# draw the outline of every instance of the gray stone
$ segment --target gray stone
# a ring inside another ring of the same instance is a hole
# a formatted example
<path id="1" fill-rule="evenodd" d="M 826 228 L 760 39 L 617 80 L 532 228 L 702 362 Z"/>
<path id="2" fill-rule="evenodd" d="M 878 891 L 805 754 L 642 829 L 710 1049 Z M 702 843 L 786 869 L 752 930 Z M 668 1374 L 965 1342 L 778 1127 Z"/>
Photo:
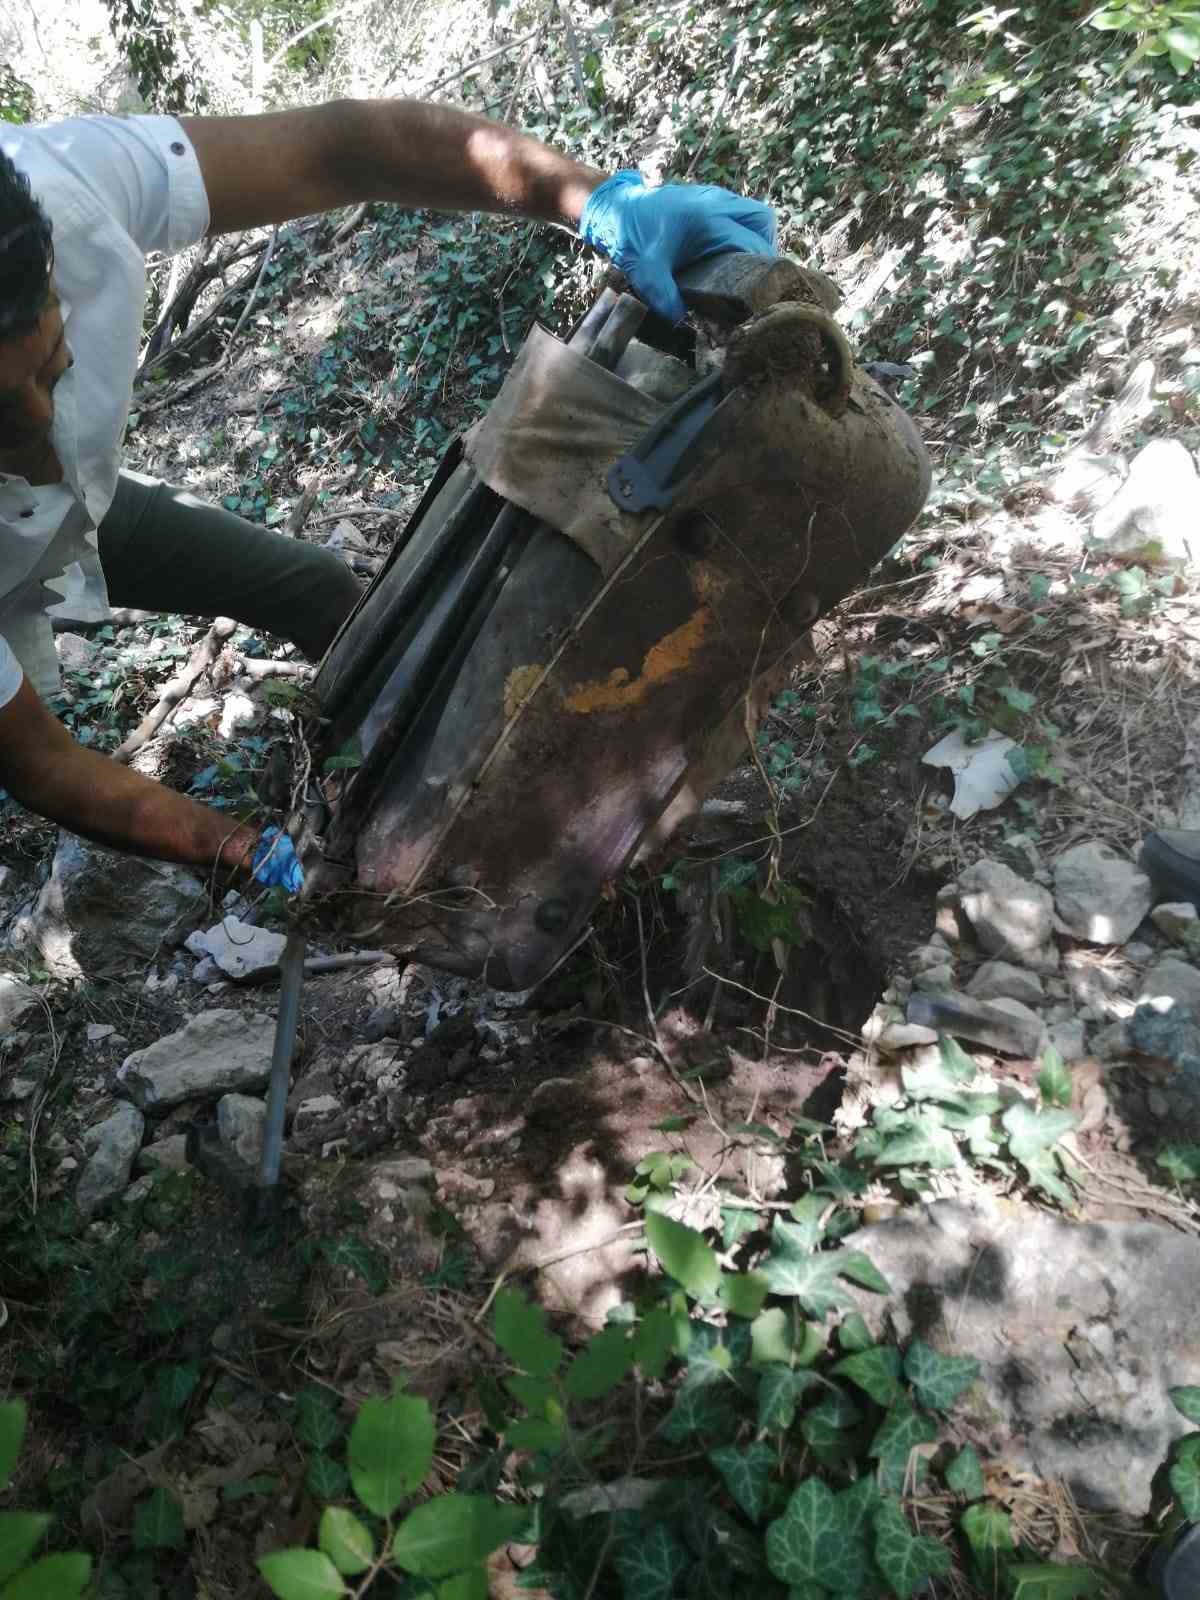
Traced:
<path id="1" fill-rule="evenodd" d="M 55 636 L 60 667 L 64 673 L 79 673 L 91 671 L 100 648 L 82 636 L 69 632 L 64 632 Z"/>
<path id="2" fill-rule="evenodd" d="M 1091 943 L 1111 945 L 1122 944 L 1131 937 L 1153 904 L 1154 894 L 1149 877 L 1107 845 L 1094 841 L 1077 845 L 1060 856 L 1055 864 L 1055 905 L 1062 924 L 1074 937 Z"/>
<path id="3" fill-rule="evenodd" d="M 9 936 L 10 948 L 36 953 L 52 976 L 68 979 L 108 977 L 146 968 L 163 946 L 179 942 L 204 910 L 208 899 L 202 882 L 183 868 L 118 854 L 63 832 L 52 862 L 51 873 L 32 908 L 14 920 Z"/>
<path id="4" fill-rule="evenodd" d="M 402 1013 L 394 1006 L 382 1005 L 374 1008 L 368 1015 L 361 1030 L 363 1038 L 370 1043 L 378 1043 L 389 1037 L 396 1037 L 402 1022 Z"/>
<path id="5" fill-rule="evenodd" d="M 952 992 L 937 995 L 917 994 L 909 1002 L 907 1017 L 909 1023 L 1018 1056 L 1032 1057 L 1039 1053 L 1045 1039 L 1045 1029 L 1040 1017 L 1018 1002 L 1010 1000 L 980 1001 L 968 995 Z"/>
<path id="6" fill-rule="evenodd" d="M 992 960 L 984 963 L 966 986 L 966 993 L 981 1000 L 1012 999 L 1035 1006 L 1045 1000 L 1045 991 L 1041 980 L 1035 973 L 1000 960 Z"/>
<path id="7" fill-rule="evenodd" d="M 892 1021 L 884 1027 L 875 1042 L 880 1050 L 887 1052 L 895 1052 L 915 1046 L 936 1043 L 938 1036 L 936 1031 L 927 1027 L 902 1021 Z"/>
<path id="8" fill-rule="evenodd" d="M 1131 942 L 1126 945 L 1123 952 L 1125 959 L 1130 963 L 1136 966 L 1143 966 L 1149 963 L 1154 959 L 1155 952 L 1150 945 L 1139 942 Z"/>
<path id="9" fill-rule="evenodd" d="M 0 1039 L 13 1034 L 21 1018 L 28 1014 L 39 1002 L 37 992 L 21 979 L 9 973 L 0 973 Z"/>
<path id="10" fill-rule="evenodd" d="M 1047 950 L 1053 926 L 1053 901 L 1045 889 L 1022 878 L 1002 863 L 984 859 L 966 870 L 959 878 L 961 906 L 980 945 L 991 955 L 1041 969 L 1048 962 Z"/>
<path id="11" fill-rule="evenodd" d="M 950 952 L 946 941 L 939 936 L 936 940 L 915 948 L 909 955 L 907 963 L 910 971 L 915 975 L 923 971 L 941 966 L 949 960 Z"/>
<path id="12" fill-rule="evenodd" d="M 915 988 L 928 992 L 945 992 L 953 987 L 954 974 L 952 965 L 948 962 L 936 966 L 926 967 L 916 975 L 914 982 Z"/>
<path id="13" fill-rule="evenodd" d="M 84 1139 L 85 1148 L 91 1152 L 76 1189 L 76 1204 L 82 1215 L 91 1216 L 123 1190 L 128 1183 L 133 1162 L 141 1146 L 145 1125 L 143 1114 L 133 1106 L 123 1104 L 109 1118 L 87 1130 Z"/>
<path id="14" fill-rule="evenodd" d="M 1128 476 L 1113 498 L 1096 513 L 1091 528 L 1091 539 L 1107 553 L 1189 564 L 1200 556 L 1200 480 L 1187 448 L 1177 440 L 1157 439 L 1147 444 L 1131 462 Z"/>
<path id="15" fill-rule="evenodd" d="M 1151 1482 L 1174 1441 L 1191 1427 L 1167 1398 L 1170 1386 L 1193 1383 L 1200 1366 L 1200 1322 L 1195 1315 L 1195 1285 L 1200 1279 L 1200 1240 L 1152 1222 L 1075 1224 L 1029 1208 L 1003 1203 L 987 1214 L 948 1200 L 917 1208 L 855 1233 L 846 1243 L 863 1251 L 890 1283 L 891 1295 L 857 1294 L 863 1314 L 877 1328 L 888 1318 L 902 1342 L 918 1335 L 937 1348 L 980 1361 L 981 1379 L 955 1407 L 956 1424 L 985 1451 L 1045 1480 L 1062 1479 L 1081 1505 L 1141 1516 L 1149 1510 Z"/>
<path id="16" fill-rule="evenodd" d="M 1144 974 L 1137 1003 L 1147 1003 L 1159 1010 L 1182 1008 L 1189 1010 L 1200 1019 L 1200 969 L 1176 957 L 1165 957 Z"/>
<path id="17" fill-rule="evenodd" d="M 302 1102 L 297 1109 L 294 1117 L 293 1131 L 297 1133 L 310 1129 L 336 1115 L 341 1111 L 341 1103 L 335 1095 L 324 1094 L 313 1097 Z"/>
<path id="18" fill-rule="evenodd" d="M 306 1073 L 293 1084 L 287 1097 L 287 1112 L 292 1115 L 304 1101 L 325 1094 L 333 1094 L 336 1089 L 336 1083 L 332 1073 L 327 1070 L 314 1070 Z"/>
<path id="19" fill-rule="evenodd" d="M 148 1196 L 154 1187 L 154 1178 L 152 1173 L 146 1173 L 128 1186 L 121 1195 L 121 1203 L 128 1205 L 135 1204 Z"/>
<path id="20" fill-rule="evenodd" d="M 1200 934 L 1200 918 L 1194 905 L 1188 902 L 1160 904 L 1151 911 L 1151 919 L 1158 930 L 1173 944 L 1185 946 Z"/>
<path id="21" fill-rule="evenodd" d="M 237 1093 L 223 1095 L 217 1105 L 217 1119 L 219 1138 L 249 1165 L 257 1166 L 261 1157 L 267 1106 L 263 1100 Z"/>
<path id="22" fill-rule="evenodd" d="M 132 1099 L 144 1109 L 163 1110 L 192 1098 L 206 1098 L 263 1087 L 269 1078 L 275 1020 L 262 1014 L 214 1008 L 192 1018 L 185 1027 L 128 1056 L 119 1073 Z"/>
<path id="23" fill-rule="evenodd" d="M 86 1027 L 86 1039 L 89 1044 L 102 1044 L 118 1034 L 114 1024 L 89 1023 Z"/>
<path id="24" fill-rule="evenodd" d="M 1096 1034 L 1092 1040 L 1092 1054 L 1103 1062 L 1116 1062 L 1127 1058 L 1130 1053 L 1130 1045 L 1126 1021 L 1120 1020 L 1111 1024 Z"/>
<path id="25" fill-rule="evenodd" d="M 1056 1050 L 1063 1061 L 1069 1063 L 1083 1058 L 1087 1053 L 1085 1024 L 1077 1019 L 1055 1023 L 1048 1028 L 1048 1043 Z"/>
<path id="26" fill-rule="evenodd" d="M 186 1151 L 187 1139 L 185 1133 L 168 1136 L 144 1147 L 137 1156 L 135 1164 L 138 1171 L 143 1171 L 161 1168 L 173 1171 L 185 1171 L 188 1166 Z"/>
<path id="27" fill-rule="evenodd" d="M 286 944 L 286 936 L 279 932 L 245 923 L 235 916 L 225 916 L 221 922 L 206 930 L 203 935 L 205 953 L 222 973 L 237 981 L 248 982 L 262 979 L 276 973 Z"/>

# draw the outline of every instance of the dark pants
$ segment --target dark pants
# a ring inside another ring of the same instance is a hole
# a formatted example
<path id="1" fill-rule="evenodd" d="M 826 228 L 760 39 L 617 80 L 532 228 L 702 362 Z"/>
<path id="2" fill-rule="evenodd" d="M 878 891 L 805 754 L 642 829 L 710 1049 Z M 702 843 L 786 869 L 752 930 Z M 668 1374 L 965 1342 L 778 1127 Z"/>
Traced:
<path id="1" fill-rule="evenodd" d="M 112 605 L 204 617 L 227 616 L 257 630 L 292 641 L 310 659 L 319 659 L 359 597 L 360 583 L 335 552 L 263 528 L 162 481 L 122 471 L 111 508 L 99 527 L 98 545 Z"/>

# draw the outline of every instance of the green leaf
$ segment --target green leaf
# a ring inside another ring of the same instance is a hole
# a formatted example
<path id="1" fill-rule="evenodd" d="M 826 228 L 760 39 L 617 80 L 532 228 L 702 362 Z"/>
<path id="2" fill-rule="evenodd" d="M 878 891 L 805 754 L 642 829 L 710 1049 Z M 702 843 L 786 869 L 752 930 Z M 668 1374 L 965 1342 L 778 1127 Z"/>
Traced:
<path id="1" fill-rule="evenodd" d="M 909 1130 L 887 1138 L 875 1158 L 876 1166 L 928 1166 L 938 1171 L 955 1167 L 959 1160 L 956 1142 L 951 1134 L 940 1121 L 935 1121 L 933 1111 L 916 1111 L 911 1118 Z"/>
<path id="2" fill-rule="evenodd" d="M 366 1508 L 379 1517 L 389 1517 L 404 1498 L 417 1491 L 432 1466 L 436 1431 L 428 1402 L 421 1398 L 397 1393 L 386 1399 L 377 1396 L 362 1403 L 348 1439 L 347 1458 L 355 1495 Z"/>
<path id="3" fill-rule="evenodd" d="M 741 1239 L 754 1232 L 760 1225 L 758 1212 L 752 1206 L 732 1205 L 723 1205 L 720 1210 L 722 1226 L 722 1249 L 729 1252 L 739 1243 Z"/>
<path id="4" fill-rule="evenodd" d="M 704 1382 L 684 1385 L 677 1393 L 673 1406 L 661 1429 L 663 1437 L 671 1442 L 700 1437 L 730 1437 L 737 1430 L 738 1414 L 729 1389 Z"/>
<path id="5" fill-rule="evenodd" d="M 133 1523 L 133 1543 L 136 1550 L 175 1549 L 183 1547 L 185 1533 L 182 1509 L 177 1499 L 167 1490 L 161 1487 L 156 1489 L 135 1509 Z"/>
<path id="6" fill-rule="evenodd" d="M 1183 25 L 1170 28 L 1163 35 L 1163 39 L 1170 51 L 1175 55 L 1182 56 L 1187 63 L 1200 62 L 1200 33 L 1193 27 Z"/>
<path id="7" fill-rule="evenodd" d="M 82 1553 L 73 1552 L 50 1555 L 23 1569 L 0 1590 L 0 1600 L 75 1600 L 82 1595 L 89 1582 L 91 1573 L 91 1557 Z"/>
<path id="8" fill-rule="evenodd" d="M 714 1295 L 722 1274 L 714 1251 L 697 1231 L 661 1213 L 648 1214 L 645 1224 L 647 1240 L 667 1274 L 680 1284 L 691 1297 L 700 1299 Z"/>
<path id="9" fill-rule="evenodd" d="M 655 1522 L 647 1526 L 639 1527 L 631 1537 L 620 1545 L 614 1562 L 621 1577 L 624 1600 L 671 1600 L 679 1580 L 690 1564 L 689 1551 L 663 1522 Z"/>
<path id="10" fill-rule="evenodd" d="M 565 1441 L 565 1431 L 561 1423 L 542 1418 L 527 1418 L 507 1425 L 504 1430 L 504 1438 L 512 1449 L 535 1452 L 546 1450 L 551 1451 L 558 1449 Z"/>
<path id="11" fill-rule="evenodd" d="M 481 1565 L 442 1581 L 437 1588 L 437 1600 L 488 1600 L 489 1584 L 487 1568 Z"/>
<path id="12" fill-rule="evenodd" d="M 834 1495 L 820 1479 L 810 1478 L 801 1483 L 791 1496 L 783 1516 L 768 1526 L 766 1538 L 767 1561 L 772 1574 L 795 1589 L 815 1588 L 818 1594 L 829 1588 L 841 1600 L 860 1594 L 872 1573 L 870 1554 L 864 1537 L 854 1531 L 860 1520 L 855 1500 Z"/>
<path id="13" fill-rule="evenodd" d="M 155 1377 L 155 1389 L 163 1405 L 170 1410 L 181 1410 L 199 1383 L 200 1369 L 196 1363 L 170 1364 L 159 1368 Z"/>
<path id="14" fill-rule="evenodd" d="M 1013 1586 L 1013 1600 L 1092 1600 L 1103 1595 L 1105 1587 L 1103 1576 L 1089 1568 L 1036 1562 L 1032 1563 L 1015 1563 L 1006 1568 L 1006 1577 Z"/>
<path id="15" fill-rule="evenodd" d="M 26 1424 L 26 1409 L 23 1401 L 17 1400 L 0 1402 L 0 1488 L 6 1486 L 14 1473 L 19 1457 Z"/>
<path id="16" fill-rule="evenodd" d="M 904 1374 L 913 1385 L 918 1403 L 932 1410 L 948 1411 L 962 1394 L 979 1378 L 981 1367 L 974 1358 L 942 1355 L 919 1338 L 910 1345 L 904 1360 Z"/>
<path id="17" fill-rule="evenodd" d="M 385 1254 L 355 1234 L 340 1234 L 333 1238 L 321 1241 L 321 1253 L 331 1265 L 343 1267 L 357 1274 L 366 1284 L 372 1294 L 380 1295 L 387 1289 L 390 1277 L 389 1261 Z"/>
<path id="18" fill-rule="evenodd" d="M 302 1441 L 318 1451 L 325 1450 L 341 1436 L 343 1426 L 329 1397 L 324 1391 L 312 1388 L 301 1391 L 296 1399 L 296 1433 Z"/>
<path id="19" fill-rule="evenodd" d="M 782 1307 L 772 1307 L 760 1313 L 751 1324 L 751 1363 L 756 1366 L 780 1362 L 790 1364 L 793 1358 L 793 1346 L 789 1314 Z"/>
<path id="20" fill-rule="evenodd" d="M 654 1130 L 666 1133 L 672 1133 L 684 1131 L 695 1121 L 695 1114 L 684 1114 L 667 1117 L 653 1125 Z"/>
<path id="21" fill-rule="evenodd" d="M 273 1593 L 281 1600 L 334 1600 L 350 1592 L 327 1554 L 308 1549 L 288 1549 L 258 1558 L 258 1570 Z"/>
<path id="22" fill-rule="evenodd" d="M 318 1500 L 328 1501 L 343 1498 L 349 1485 L 349 1479 L 346 1469 L 329 1455 L 318 1451 L 310 1460 L 305 1476 L 305 1485 Z"/>
<path id="23" fill-rule="evenodd" d="M 606 1327 L 592 1337 L 567 1370 L 565 1388 L 572 1399 L 584 1401 L 596 1399 L 610 1392 L 629 1372 L 633 1364 L 633 1346 L 627 1329 L 618 1325 Z"/>
<path id="24" fill-rule="evenodd" d="M 640 1319 L 634 1331 L 633 1340 L 633 1352 L 636 1363 L 645 1376 L 654 1379 L 661 1377 L 675 1351 L 676 1337 L 675 1319 L 665 1307 L 656 1306 Z"/>
<path id="25" fill-rule="evenodd" d="M 25 1566 L 52 1521 L 49 1515 L 14 1511 L 0 1513 L 0 1584 Z"/>
<path id="26" fill-rule="evenodd" d="M 973 1551 L 991 1565 L 999 1553 L 1015 1550 L 1016 1544 L 1011 1531 L 1011 1515 L 993 1503 L 984 1502 L 968 1507 L 961 1519 L 961 1527 Z"/>
<path id="27" fill-rule="evenodd" d="M 1009 1138 L 1009 1152 L 1024 1168 L 1031 1182 L 1064 1206 L 1070 1206 L 1072 1199 L 1071 1193 L 1061 1178 L 1057 1161 L 1052 1148 L 1062 1136 L 1076 1125 L 1078 1119 L 1072 1112 L 1060 1109 L 1036 1111 L 1022 1102 L 1011 1106 L 1001 1120 Z"/>
<path id="28" fill-rule="evenodd" d="M 968 1084 L 976 1077 L 978 1070 L 976 1063 L 970 1055 L 965 1052 L 955 1039 L 947 1035 L 941 1035 L 939 1039 L 939 1052 L 942 1065 L 949 1077 L 962 1084 Z"/>
<path id="29" fill-rule="evenodd" d="M 811 1192 L 795 1202 L 791 1208 L 794 1225 L 780 1222 L 776 1225 L 786 1227 L 792 1236 L 797 1249 L 809 1253 L 815 1251 L 820 1242 L 824 1230 L 822 1219 L 831 1210 L 829 1196 Z"/>
<path id="30" fill-rule="evenodd" d="M 1168 1144 L 1156 1156 L 1156 1162 L 1178 1184 L 1192 1183 L 1200 1181 L 1200 1144 L 1186 1143 L 1182 1144 Z"/>
<path id="31" fill-rule="evenodd" d="M 248 1498 L 270 1495 L 279 1485 L 279 1477 L 270 1475 L 259 1475 L 247 1479 L 235 1480 L 224 1484 L 221 1489 L 222 1500 L 232 1503 Z"/>
<path id="32" fill-rule="evenodd" d="M 846 1377 L 885 1409 L 889 1407 L 903 1395 L 899 1380 L 901 1365 L 900 1353 L 895 1347 L 877 1345 L 846 1357 L 832 1368 L 833 1375 Z"/>
<path id="33" fill-rule="evenodd" d="M 904 1492 L 911 1453 L 916 1446 L 934 1442 L 937 1436 L 937 1428 L 932 1418 L 905 1404 L 899 1404 L 890 1411 L 873 1438 L 868 1453 L 879 1462 L 879 1485 L 883 1491 L 900 1494 Z"/>
<path id="34" fill-rule="evenodd" d="M 980 1459 L 973 1447 L 969 1445 L 963 1447 L 947 1465 L 944 1476 L 949 1489 L 969 1500 L 974 1500 L 983 1496 L 986 1486 Z"/>
<path id="35" fill-rule="evenodd" d="M 850 1277 L 864 1286 L 886 1292 L 886 1282 L 862 1252 L 836 1251 L 813 1254 L 808 1247 L 806 1229 L 777 1217 L 773 1225 L 770 1252 L 761 1268 L 773 1293 L 798 1298 L 807 1313 L 822 1318 L 832 1309 L 855 1310 L 853 1298 L 838 1281 L 841 1276 Z"/>
<path id="36" fill-rule="evenodd" d="M 533 1378 L 523 1374 L 506 1376 L 505 1385 L 518 1401 L 530 1411 L 539 1415 L 544 1415 L 549 1401 L 555 1397 L 556 1391 L 554 1384 L 547 1379 Z"/>
<path id="37" fill-rule="evenodd" d="M 860 1251 L 840 1250 L 837 1255 L 840 1270 L 843 1276 L 847 1277 L 862 1287 L 879 1294 L 888 1294 L 892 1291 L 887 1280 L 865 1253 Z"/>
<path id="38" fill-rule="evenodd" d="M 877 1509 L 874 1518 L 874 1555 L 879 1568 L 899 1600 L 907 1600 L 933 1577 L 944 1576 L 951 1568 L 951 1555 L 937 1540 L 925 1535 L 915 1535 L 901 1506 L 895 1500 L 885 1499 Z"/>
<path id="39" fill-rule="evenodd" d="M 754 1522 L 759 1522 L 764 1509 L 771 1477 L 777 1461 L 777 1452 L 767 1443 L 754 1443 L 743 1449 L 727 1446 L 709 1452 L 709 1459 L 716 1468 L 737 1505 Z"/>
<path id="40" fill-rule="evenodd" d="M 373 1534 L 355 1515 L 345 1508 L 331 1506 L 326 1508 L 321 1517 L 318 1532 L 319 1547 L 329 1558 L 340 1574 L 354 1576 L 366 1571 L 375 1559 L 375 1544 Z"/>
<path id="41" fill-rule="evenodd" d="M 563 1349 L 562 1340 L 547 1331 L 545 1312 L 516 1291 L 504 1289 L 497 1295 L 493 1317 L 493 1335 L 500 1348 L 523 1371 L 536 1377 L 550 1377 L 555 1373 L 561 1361 Z"/>
<path id="42" fill-rule="evenodd" d="M 1176 1410 L 1190 1422 L 1200 1424 L 1200 1386 L 1174 1386 L 1168 1390 L 1169 1397 Z"/>
<path id="43" fill-rule="evenodd" d="M 1051 1045 L 1046 1048 L 1041 1059 L 1041 1068 L 1037 1081 L 1042 1099 L 1046 1106 L 1069 1107 L 1071 1103 L 1072 1083 L 1070 1071 L 1056 1048 Z"/>
<path id="44" fill-rule="evenodd" d="M 790 1428 L 794 1420 L 797 1403 L 806 1390 L 818 1382 L 814 1373 L 803 1369 L 794 1371 L 790 1366 L 772 1365 L 764 1370 L 759 1381 L 757 1423 L 760 1430 L 771 1432 L 784 1432 Z"/>
<path id="45" fill-rule="evenodd" d="M 764 1274 L 756 1270 L 742 1274 L 722 1274 L 717 1295 L 718 1302 L 731 1314 L 747 1319 L 753 1319 L 757 1317 L 769 1291 L 769 1284 Z"/>
<path id="46" fill-rule="evenodd" d="M 932 1100 L 965 1111 L 970 1110 L 973 1097 L 963 1086 L 960 1078 L 953 1075 L 940 1062 L 928 1061 L 918 1066 L 901 1066 L 901 1080 L 906 1097 L 913 1101 Z"/>
<path id="47" fill-rule="evenodd" d="M 1200 1463 L 1193 1454 L 1176 1460 L 1171 1466 L 1168 1475 L 1171 1487 L 1186 1518 L 1190 1521 L 1200 1520 Z"/>
<path id="48" fill-rule="evenodd" d="M 528 1518 L 524 1507 L 499 1504 L 487 1497 L 449 1493 L 432 1498 L 411 1512 L 395 1533 L 391 1556 L 403 1570 L 425 1577 L 443 1578 L 485 1559 L 494 1550 L 516 1536 Z"/>
<path id="49" fill-rule="evenodd" d="M 853 1312 L 846 1317 L 838 1327 L 837 1336 L 840 1347 L 848 1353 L 862 1352 L 872 1347 L 874 1341 L 865 1320 L 859 1312 Z"/>

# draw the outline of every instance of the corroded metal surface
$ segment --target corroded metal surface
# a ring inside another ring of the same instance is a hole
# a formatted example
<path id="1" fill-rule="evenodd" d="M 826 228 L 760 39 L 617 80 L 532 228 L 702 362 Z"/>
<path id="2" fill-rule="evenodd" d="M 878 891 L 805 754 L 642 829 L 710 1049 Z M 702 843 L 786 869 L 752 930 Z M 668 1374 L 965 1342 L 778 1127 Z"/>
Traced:
<path id="1" fill-rule="evenodd" d="M 341 864 L 314 905 L 323 919 L 456 970 L 481 973 L 499 987 L 525 988 L 549 971 L 587 926 L 597 900 L 687 792 L 697 798 L 737 759 L 747 696 L 757 705 L 811 622 L 853 588 L 918 514 L 930 481 L 924 451 L 910 419 L 867 375 L 843 363 L 844 339 L 820 328 L 822 313 L 784 307 L 759 311 L 729 345 L 724 399 L 706 426 L 698 463 L 670 511 L 643 517 L 634 548 L 607 581 L 577 548 L 547 528 L 538 529 L 493 594 L 453 679 L 401 741 L 346 813 L 355 825 L 332 828 L 330 856 Z"/>

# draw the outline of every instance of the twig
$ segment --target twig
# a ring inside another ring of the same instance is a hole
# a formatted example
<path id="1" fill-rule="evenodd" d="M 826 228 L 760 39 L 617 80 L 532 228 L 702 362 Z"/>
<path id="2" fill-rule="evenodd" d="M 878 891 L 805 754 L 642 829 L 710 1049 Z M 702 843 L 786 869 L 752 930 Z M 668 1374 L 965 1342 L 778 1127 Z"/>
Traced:
<path id="1" fill-rule="evenodd" d="M 315 485 L 310 485 L 303 490 L 301 497 L 288 516 L 285 526 L 288 535 L 295 537 L 299 535 L 317 501 L 319 490 Z"/>
<path id="2" fill-rule="evenodd" d="M 279 65 L 294 46 L 314 32 L 370 4 L 372 0 L 350 0 L 350 2 L 310 23 L 288 38 L 284 42 L 263 65 L 262 87 L 269 82 L 275 68 Z"/>
<path id="3" fill-rule="evenodd" d="M 662 1044 L 656 1018 L 649 994 L 647 957 L 640 897 L 635 893 L 633 897 L 638 931 L 642 994 L 647 1021 L 658 1050 L 663 1059 L 668 1060 Z"/>
<path id="4" fill-rule="evenodd" d="M 578 42 L 566 0 L 556 0 L 557 10 L 561 16 L 577 94 L 581 105 L 586 104 L 586 85 L 583 74 Z"/>
<path id="5" fill-rule="evenodd" d="M 690 180 L 699 161 L 709 145 L 718 127 L 738 78 L 748 35 L 744 32 L 740 36 L 736 46 L 721 101 L 709 120 L 707 129 L 688 166 L 685 177 Z"/>
<path id="6" fill-rule="evenodd" d="M 705 965 L 703 972 L 722 983 L 741 990 L 769 1007 L 773 1006 L 775 1011 L 798 1016 L 824 1029 L 847 1042 L 856 1050 L 861 1048 L 862 1041 L 860 1037 L 837 1028 L 801 1009 L 785 1005 L 769 996 L 761 994 L 745 985 L 727 976 L 721 976 Z"/>
<path id="7" fill-rule="evenodd" d="M 391 952 L 379 950 L 367 950 L 305 959 L 304 970 L 307 975 L 318 975 L 360 966 L 376 965 L 385 962 L 395 963 L 396 957 Z"/>
<path id="8" fill-rule="evenodd" d="M 228 360 L 232 348 L 248 318 L 256 300 L 264 276 L 273 256 L 279 235 L 279 229 L 277 224 L 272 230 L 259 268 L 244 307 L 227 341 L 224 358 Z"/>
<path id="9" fill-rule="evenodd" d="M 266 658 L 243 657 L 239 659 L 238 671 L 245 676 L 259 680 L 280 677 L 307 679 L 314 675 L 315 669 L 310 663 Z"/>
<path id="10" fill-rule="evenodd" d="M 138 726 L 113 753 L 113 759 L 125 763 L 150 740 L 204 674 L 216 661 L 225 642 L 235 631 L 238 624 L 231 618 L 217 618 L 181 672 L 168 682 L 154 706 Z"/>
<path id="11" fill-rule="evenodd" d="M 540 27 L 524 35 L 503 45 L 421 89 L 421 97 L 427 98 L 442 88 L 468 75 L 489 62 L 535 39 L 542 31 Z"/>

